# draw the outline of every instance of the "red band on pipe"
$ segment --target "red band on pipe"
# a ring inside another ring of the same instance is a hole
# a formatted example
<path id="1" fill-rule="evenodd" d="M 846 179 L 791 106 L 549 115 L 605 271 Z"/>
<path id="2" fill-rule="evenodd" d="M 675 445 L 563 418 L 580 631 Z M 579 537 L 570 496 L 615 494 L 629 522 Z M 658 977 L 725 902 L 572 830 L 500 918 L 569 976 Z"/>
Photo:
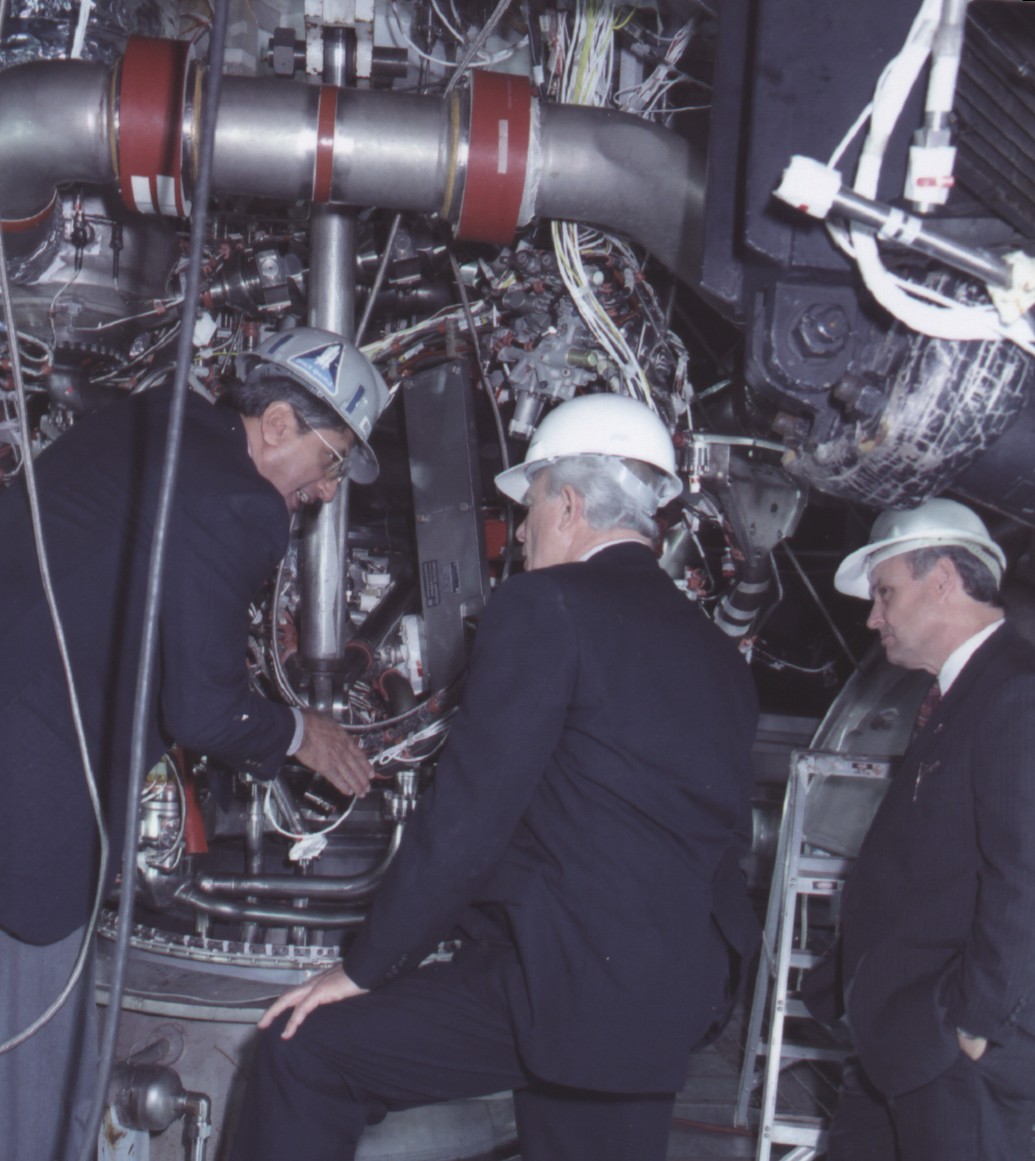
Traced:
<path id="1" fill-rule="evenodd" d="M 15 234 L 29 231 L 44 223 L 53 211 L 57 197 L 56 192 L 46 207 L 37 214 L 25 219 L 12 219 L 0 221 L 0 226 L 5 234 Z"/>
<path id="2" fill-rule="evenodd" d="M 477 70 L 472 75 L 469 155 L 466 180 L 456 232 L 458 238 L 506 245 L 512 241 L 517 228 L 526 175 L 531 128 L 531 85 L 527 78 Z"/>
<path id="3" fill-rule="evenodd" d="M 330 202 L 333 172 L 334 134 L 336 120 L 338 88 L 331 86 L 322 86 L 320 92 L 317 117 L 317 135 L 313 183 L 313 203 L 324 204 Z"/>
<path id="4" fill-rule="evenodd" d="M 182 124 L 185 96 L 185 84 L 190 45 L 186 42 L 132 36 L 128 41 L 120 75 L 118 111 L 118 167 L 121 195 L 132 211 L 182 217 L 189 215 L 190 207 L 184 193 L 182 174 Z"/>

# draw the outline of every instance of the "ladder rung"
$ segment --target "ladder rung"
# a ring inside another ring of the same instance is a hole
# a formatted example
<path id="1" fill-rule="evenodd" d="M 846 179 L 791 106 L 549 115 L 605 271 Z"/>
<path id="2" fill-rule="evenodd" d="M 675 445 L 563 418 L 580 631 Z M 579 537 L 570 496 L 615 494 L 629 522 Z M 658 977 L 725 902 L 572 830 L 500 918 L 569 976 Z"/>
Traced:
<path id="1" fill-rule="evenodd" d="M 827 1047 L 792 1044 L 785 1041 L 781 1050 L 781 1062 L 804 1060 L 841 1062 L 847 1054 L 846 1049 L 835 1047 Z"/>
<path id="2" fill-rule="evenodd" d="M 794 968 L 811 968 L 822 962 L 825 956 L 815 953 L 796 949 L 791 951 L 789 958 L 790 966 Z"/>
<path id="3" fill-rule="evenodd" d="M 796 1019 L 813 1019 L 802 1000 L 789 997 L 785 1000 L 784 1013 L 786 1017 Z"/>
<path id="4" fill-rule="evenodd" d="M 837 879 L 844 879 L 852 867 L 854 860 L 838 857 L 801 855 L 796 861 L 796 870 L 799 875 L 803 875 Z"/>
<path id="5" fill-rule="evenodd" d="M 769 1137 L 773 1144 L 790 1145 L 819 1145 L 825 1143 L 826 1133 L 822 1122 L 817 1119 L 807 1118 L 792 1120 L 776 1118 L 773 1123 Z"/>

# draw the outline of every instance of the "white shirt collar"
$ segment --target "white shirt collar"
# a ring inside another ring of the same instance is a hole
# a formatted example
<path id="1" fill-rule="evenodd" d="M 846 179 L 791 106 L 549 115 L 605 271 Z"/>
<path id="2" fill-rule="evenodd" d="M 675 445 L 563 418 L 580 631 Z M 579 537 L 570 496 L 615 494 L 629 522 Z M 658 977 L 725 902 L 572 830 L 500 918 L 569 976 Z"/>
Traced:
<path id="1" fill-rule="evenodd" d="M 579 562 L 585 561 L 600 552 L 619 544 L 633 543 L 638 544 L 646 544 L 643 540 L 631 537 L 618 539 L 609 540 L 596 545 L 588 550 L 578 558 Z"/>
<path id="2" fill-rule="evenodd" d="M 947 693 L 966 664 L 977 650 L 1004 622 L 1005 618 L 1001 617 L 966 640 L 949 655 L 938 674 L 938 684 L 943 696 Z"/>

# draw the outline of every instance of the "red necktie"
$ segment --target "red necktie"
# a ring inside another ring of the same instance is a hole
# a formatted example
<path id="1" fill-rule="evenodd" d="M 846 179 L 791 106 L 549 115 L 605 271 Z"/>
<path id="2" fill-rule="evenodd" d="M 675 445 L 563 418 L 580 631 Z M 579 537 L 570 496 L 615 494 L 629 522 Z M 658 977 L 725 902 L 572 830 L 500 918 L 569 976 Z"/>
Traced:
<path id="1" fill-rule="evenodd" d="M 912 734 L 914 738 L 924 727 L 933 715 L 941 701 L 942 695 L 937 679 L 931 686 L 923 698 L 917 714 Z"/>

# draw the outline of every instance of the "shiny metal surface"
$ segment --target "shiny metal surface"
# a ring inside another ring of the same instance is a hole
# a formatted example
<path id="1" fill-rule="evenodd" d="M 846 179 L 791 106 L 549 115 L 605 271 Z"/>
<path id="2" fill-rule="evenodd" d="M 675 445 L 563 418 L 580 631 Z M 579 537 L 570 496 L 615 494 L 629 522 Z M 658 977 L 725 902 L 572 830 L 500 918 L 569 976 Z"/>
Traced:
<path id="1" fill-rule="evenodd" d="M 221 194 L 238 194 L 292 200 L 307 200 L 311 197 L 316 146 L 316 123 L 319 87 L 282 80 L 268 80 L 228 76 L 224 78 L 216 127 L 213 163 L 213 190 Z"/>
<path id="2" fill-rule="evenodd" d="M 376 205 L 383 208 L 435 212 L 441 208 L 448 181 L 449 161 L 449 104 L 441 98 L 432 96 L 419 97 L 393 92 L 347 90 L 341 94 L 335 134 L 332 188 L 334 200 L 356 206 Z"/>
<path id="3" fill-rule="evenodd" d="M 541 216 L 589 222 L 629 234 L 687 279 L 699 257 L 704 165 L 680 136 L 634 117 L 604 110 L 569 106 L 544 106 L 541 111 L 540 157 L 532 156 L 529 164 L 540 168 L 535 210 Z M 33 63 L 0 74 L 0 204 L 7 219 L 41 212 L 57 184 L 73 180 L 103 185 L 115 179 L 108 151 L 107 70 L 101 65 L 65 61 Z M 437 212 L 451 193 L 450 170 L 462 186 L 465 168 L 459 138 L 452 135 L 448 100 L 389 92 L 347 90 L 342 94 L 334 136 L 332 198 L 335 203 L 427 212 Z M 304 201 L 312 195 L 319 87 L 286 81 L 228 76 L 224 79 L 216 130 L 212 189 L 218 193 Z"/>
<path id="4" fill-rule="evenodd" d="M 692 281 L 701 259 L 705 162 L 682 137 L 632 116 L 601 109 L 561 105 L 541 106 L 541 170 L 535 208 L 541 217 L 578 221 L 604 226 L 629 234 L 686 281 Z"/>
<path id="5" fill-rule="evenodd" d="M 109 91 L 109 69 L 103 65 L 79 61 L 29 63 L 0 72 L 0 214 L 5 221 L 27 219 L 48 209 L 58 183 L 82 182 L 94 185 L 109 184 L 116 180 L 108 141 L 112 130 Z"/>

